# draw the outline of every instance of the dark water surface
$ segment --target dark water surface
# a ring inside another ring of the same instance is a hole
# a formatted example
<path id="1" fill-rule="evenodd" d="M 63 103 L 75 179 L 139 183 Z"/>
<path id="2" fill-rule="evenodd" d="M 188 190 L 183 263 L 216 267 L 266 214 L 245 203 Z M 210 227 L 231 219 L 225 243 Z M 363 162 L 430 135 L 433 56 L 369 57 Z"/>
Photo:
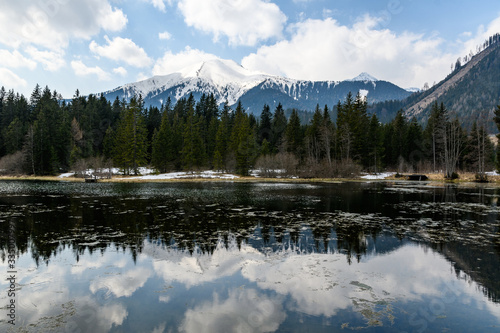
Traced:
<path id="1" fill-rule="evenodd" d="M 500 226 L 498 201 L 500 188 L 484 185 L 448 185 L 400 182 L 291 184 L 287 183 L 154 183 L 142 184 L 0 181 L 0 307 L 0 332 L 339 332 L 500 332 Z M 9 263 L 9 244 L 15 243 L 16 263 Z M 15 325 L 10 324 L 8 304 L 15 303 Z M 9 293 L 12 274 L 15 278 L 15 296 Z"/>

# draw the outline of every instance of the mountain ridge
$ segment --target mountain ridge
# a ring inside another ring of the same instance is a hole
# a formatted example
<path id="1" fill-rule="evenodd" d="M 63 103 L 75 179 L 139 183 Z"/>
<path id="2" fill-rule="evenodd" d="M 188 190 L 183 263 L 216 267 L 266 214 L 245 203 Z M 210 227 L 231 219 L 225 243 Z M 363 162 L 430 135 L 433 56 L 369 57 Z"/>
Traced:
<path id="1" fill-rule="evenodd" d="M 323 105 L 327 104 L 332 107 L 340 100 L 344 100 L 349 91 L 354 94 L 361 92 L 371 102 L 405 98 L 411 93 L 387 81 L 378 80 L 369 74 L 364 72 L 353 79 L 342 81 L 314 81 L 300 80 L 257 72 L 246 69 L 232 60 L 217 59 L 203 62 L 197 64 L 166 75 L 157 76 L 133 83 L 129 83 L 103 93 L 105 97 L 111 100 L 116 98 L 128 100 L 132 97 L 140 94 L 143 98 L 145 104 L 160 107 L 169 97 L 174 103 L 178 100 L 191 94 L 196 98 L 200 98 L 202 94 L 213 94 L 219 104 L 226 102 L 232 107 L 240 100 L 246 109 L 253 113 L 260 113 L 264 104 L 275 105 L 281 102 L 285 108 L 297 108 L 303 110 L 313 110 L 317 104 Z"/>

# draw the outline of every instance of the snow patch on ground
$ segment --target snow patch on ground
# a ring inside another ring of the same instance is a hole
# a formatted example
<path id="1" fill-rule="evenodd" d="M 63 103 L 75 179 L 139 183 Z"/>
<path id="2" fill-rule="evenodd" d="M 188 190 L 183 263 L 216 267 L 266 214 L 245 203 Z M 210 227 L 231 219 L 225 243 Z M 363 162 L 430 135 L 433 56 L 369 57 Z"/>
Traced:
<path id="1" fill-rule="evenodd" d="M 58 178 L 65 178 L 72 177 L 76 174 L 74 172 L 70 172 L 68 173 L 64 173 L 59 175 Z"/>
<path id="2" fill-rule="evenodd" d="M 395 172 L 383 172 L 385 173 L 373 174 L 367 174 L 360 177 L 360 178 L 368 180 L 384 179 L 387 177 L 388 177 L 392 176 L 396 174 Z"/>
<path id="3" fill-rule="evenodd" d="M 202 178 L 205 179 L 236 179 L 240 177 L 232 174 L 221 173 L 213 171 L 204 171 L 202 172 L 175 172 L 160 174 L 150 174 L 136 177 L 132 177 L 128 179 L 147 180 L 158 180 L 179 179 Z"/>

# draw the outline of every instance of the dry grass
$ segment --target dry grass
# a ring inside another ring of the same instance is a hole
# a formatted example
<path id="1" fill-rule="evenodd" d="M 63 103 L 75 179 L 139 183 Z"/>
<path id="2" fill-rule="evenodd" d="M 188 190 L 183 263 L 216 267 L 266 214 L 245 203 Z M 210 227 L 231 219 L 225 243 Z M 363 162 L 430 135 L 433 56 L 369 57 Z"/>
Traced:
<path id="1" fill-rule="evenodd" d="M 112 179 L 101 179 L 98 181 L 103 183 L 114 182 L 139 183 L 170 183 L 193 182 L 238 182 L 245 183 L 252 182 L 256 183 L 260 182 L 275 183 L 285 182 L 290 183 L 316 183 L 320 182 L 324 183 L 347 182 L 363 182 L 367 180 L 359 178 L 281 178 L 241 177 L 232 179 L 210 178 L 195 177 L 191 178 L 165 179 L 157 179 L 153 180 L 147 179 L 130 179 L 133 177 L 115 175 Z M 45 181 L 80 182 L 85 182 L 83 178 L 70 177 L 60 178 L 56 176 L 32 176 L 22 175 L 20 176 L 0 176 L 0 181 L 5 180 L 22 180 Z M 459 173 L 459 179 L 452 181 L 453 183 L 475 182 L 475 173 Z M 425 173 L 430 181 L 443 183 L 446 182 L 442 173 Z M 488 176 L 489 183 L 500 185 L 500 176 Z M 405 178 L 397 178 L 393 176 L 385 178 L 388 180 L 394 180 L 403 181 Z"/>
<path id="2" fill-rule="evenodd" d="M 444 174 L 445 173 L 422 173 L 425 175 L 429 178 L 430 181 L 443 182 L 452 182 L 456 183 L 469 182 L 475 182 L 475 173 L 469 172 L 460 172 L 459 174 L 458 172 L 459 177 L 458 179 L 451 181 L 445 179 Z M 499 183 L 500 185 L 500 176 L 488 176 L 488 181 L 491 183 Z M 393 176 L 385 179 L 396 180 L 404 180 L 404 178 L 397 178 Z"/>

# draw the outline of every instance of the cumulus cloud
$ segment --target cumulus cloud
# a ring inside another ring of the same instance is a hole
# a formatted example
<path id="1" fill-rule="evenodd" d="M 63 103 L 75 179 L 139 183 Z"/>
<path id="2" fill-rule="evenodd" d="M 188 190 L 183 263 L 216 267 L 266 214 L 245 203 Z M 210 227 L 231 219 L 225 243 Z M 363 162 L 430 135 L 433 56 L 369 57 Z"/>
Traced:
<path id="1" fill-rule="evenodd" d="M 166 12 L 166 7 L 165 3 L 169 4 L 170 5 L 172 4 L 172 0 L 145 0 L 150 3 L 156 8 L 163 12 Z"/>
<path id="2" fill-rule="evenodd" d="M 123 67 L 119 66 L 121 67 L 114 68 L 113 71 L 116 74 L 120 75 L 124 77 L 127 75 L 127 70 Z"/>
<path id="3" fill-rule="evenodd" d="M 137 67 L 146 67 L 152 65 L 152 60 L 148 56 L 144 49 L 135 44 L 131 39 L 126 38 L 116 37 L 111 40 L 106 36 L 105 37 L 107 44 L 103 46 L 98 45 L 95 41 L 92 41 L 89 46 L 90 50 L 95 54 L 117 61 L 122 61 L 129 65 Z"/>
<path id="4" fill-rule="evenodd" d="M 36 68 L 36 62 L 23 56 L 18 50 L 14 50 L 12 53 L 7 50 L 2 49 L 0 52 L 0 58 L 3 66 L 11 68 L 19 68 L 24 67 L 28 68 L 32 70 Z"/>
<path id="5" fill-rule="evenodd" d="M 163 31 L 165 32 L 159 33 L 158 37 L 160 38 L 158 39 L 165 40 L 169 40 L 173 37 L 172 36 L 168 31 Z"/>
<path id="6" fill-rule="evenodd" d="M 185 317 L 181 325 L 181 331 L 189 332 L 273 332 L 277 330 L 282 322 L 286 319 L 286 314 L 280 301 L 271 298 L 252 289 L 245 290 L 235 289 L 231 289 L 227 299 L 221 300 L 219 294 L 214 294 L 214 298 L 213 302 L 205 302 L 186 312 Z"/>
<path id="7" fill-rule="evenodd" d="M 193 49 L 188 46 L 181 52 L 175 54 L 170 51 L 166 52 L 163 57 L 157 60 L 154 66 L 153 71 L 153 75 L 164 75 L 172 73 L 177 72 L 188 67 L 198 64 L 204 61 L 219 59 L 220 58 L 214 55 L 197 49 Z"/>
<path id="8" fill-rule="evenodd" d="M 151 275 L 151 272 L 148 268 L 138 267 L 126 272 L 123 272 L 119 275 L 113 275 L 104 277 L 100 277 L 93 280 L 90 285 L 90 291 L 95 294 L 102 289 L 111 293 L 116 297 L 129 297 L 138 289 L 144 285 Z"/>
<path id="9" fill-rule="evenodd" d="M 268 1 L 258 0 L 233 1 L 227 0 L 215 0 L 211 1 L 201 0 L 179 0 L 178 7 L 183 15 L 186 24 L 199 30 L 213 35 L 214 41 L 218 41 L 221 36 L 227 36 L 230 45 L 244 45 L 251 46 L 255 45 L 259 42 L 274 37 L 280 36 L 287 18 L 277 5 Z"/>
<path id="10" fill-rule="evenodd" d="M 99 81 L 103 81 L 110 80 L 110 75 L 101 68 L 99 66 L 91 67 L 86 66 L 82 61 L 78 60 L 71 62 L 71 66 L 76 75 L 81 76 L 96 75 Z"/>
<path id="11" fill-rule="evenodd" d="M 127 23 L 127 18 L 121 9 L 111 6 L 109 1 L 93 0 L 70 1 L 66 0 L 38 1 L 22 0 L 16 1 L 1 1 L 0 6 L 0 43 L 16 48 L 23 44 L 32 44 L 51 49 L 60 49 L 67 46 L 71 38 L 80 38 L 87 39 L 96 34 L 102 29 L 109 31 L 121 31 Z"/>
<path id="12" fill-rule="evenodd" d="M 361 72 L 367 72 L 381 79 L 391 81 L 404 87 L 413 85 L 417 83 L 422 84 L 430 78 L 441 79 L 449 73 L 449 62 L 454 57 L 439 50 L 443 42 L 441 39 L 406 32 L 397 34 L 390 30 L 381 28 L 381 20 L 370 16 L 366 15 L 350 27 L 342 25 L 332 18 L 306 20 L 290 26 L 290 38 L 278 42 L 272 45 L 260 47 L 256 52 L 245 57 L 242 61 L 242 65 L 249 69 L 265 71 L 272 74 L 283 75 L 293 78 L 312 80 L 342 80 L 352 78 Z"/>
<path id="13" fill-rule="evenodd" d="M 26 51 L 36 62 L 41 63 L 44 69 L 50 71 L 56 71 L 65 66 L 66 62 L 64 59 L 64 51 L 41 51 L 34 47 L 27 47 Z"/>
<path id="14" fill-rule="evenodd" d="M 470 32 L 466 32 L 462 33 L 462 37 L 467 38 L 465 41 L 462 41 L 463 47 L 461 56 L 467 55 L 471 50 L 473 53 L 477 51 L 476 48 L 478 45 L 482 45 L 489 37 L 495 34 L 500 32 L 500 16 L 491 22 L 485 27 L 484 25 L 480 25 L 475 33 Z"/>
<path id="15" fill-rule="evenodd" d="M 0 68 L 0 86 L 2 86 L 14 88 L 25 87 L 27 86 L 27 82 L 16 74 L 10 70 L 6 68 Z"/>

